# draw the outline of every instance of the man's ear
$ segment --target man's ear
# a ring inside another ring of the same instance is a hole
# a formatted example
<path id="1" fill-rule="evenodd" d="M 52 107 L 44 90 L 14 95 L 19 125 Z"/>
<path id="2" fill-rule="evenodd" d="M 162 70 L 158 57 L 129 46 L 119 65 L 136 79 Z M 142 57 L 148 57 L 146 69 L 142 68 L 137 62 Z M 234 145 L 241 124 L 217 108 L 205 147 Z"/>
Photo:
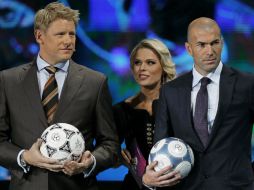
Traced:
<path id="1" fill-rule="evenodd" d="M 35 30 L 34 33 L 35 38 L 37 43 L 40 44 L 44 43 L 43 42 L 42 35 L 43 37 L 43 31 L 41 30 Z"/>
<path id="2" fill-rule="evenodd" d="M 185 42 L 185 47 L 188 53 L 192 56 L 193 55 L 192 50 L 190 46 L 192 46 L 187 42 Z"/>

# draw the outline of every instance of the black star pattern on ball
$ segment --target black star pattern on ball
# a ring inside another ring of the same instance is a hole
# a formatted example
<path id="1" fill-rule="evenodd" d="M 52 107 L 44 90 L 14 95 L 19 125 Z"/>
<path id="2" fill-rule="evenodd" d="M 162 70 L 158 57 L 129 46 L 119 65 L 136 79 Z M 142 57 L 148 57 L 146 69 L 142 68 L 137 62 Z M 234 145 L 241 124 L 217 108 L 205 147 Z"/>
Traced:
<path id="1" fill-rule="evenodd" d="M 73 136 L 75 133 L 75 132 L 71 130 L 63 129 L 64 133 L 65 132 L 67 140 L 68 139 L 70 139 L 72 135 Z"/>
<path id="2" fill-rule="evenodd" d="M 71 149 L 70 146 L 69 141 L 66 141 L 65 144 L 63 144 L 60 148 L 59 146 L 59 150 L 64 151 L 68 153 L 71 153 Z"/>
<path id="3" fill-rule="evenodd" d="M 57 152 L 57 149 L 54 148 L 49 146 L 50 145 L 46 145 L 46 149 L 49 157 L 50 157 L 55 153 Z"/>

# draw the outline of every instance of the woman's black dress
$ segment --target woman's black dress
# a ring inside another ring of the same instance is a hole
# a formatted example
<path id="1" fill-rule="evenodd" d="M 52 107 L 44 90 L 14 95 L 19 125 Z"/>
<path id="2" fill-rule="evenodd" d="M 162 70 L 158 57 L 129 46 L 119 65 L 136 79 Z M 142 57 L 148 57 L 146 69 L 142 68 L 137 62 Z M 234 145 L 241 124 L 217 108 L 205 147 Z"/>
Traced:
<path id="1" fill-rule="evenodd" d="M 132 107 L 126 102 L 120 102 L 113 107 L 114 115 L 119 136 L 121 142 L 125 141 L 126 147 L 127 150 L 134 154 L 134 150 L 138 147 L 144 159 L 144 162 L 140 168 L 139 166 L 139 170 L 143 175 L 144 168 L 147 163 L 148 157 L 149 157 L 149 153 L 153 145 L 154 124 L 155 122 L 154 116 L 149 114 L 146 110 L 142 109 L 136 109 Z M 140 190 L 140 188 L 129 170 L 128 174 L 124 178 L 122 189 L 125 190 Z M 142 189 L 148 189 L 143 186 Z"/>

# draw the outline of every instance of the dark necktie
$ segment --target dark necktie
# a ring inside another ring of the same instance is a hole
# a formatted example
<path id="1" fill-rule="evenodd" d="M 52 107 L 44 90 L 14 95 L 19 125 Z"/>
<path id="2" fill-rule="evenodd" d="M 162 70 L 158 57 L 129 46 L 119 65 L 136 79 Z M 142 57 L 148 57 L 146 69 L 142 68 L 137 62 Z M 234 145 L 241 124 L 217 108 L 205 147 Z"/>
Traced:
<path id="1" fill-rule="evenodd" d="M 208 110 L 208 98 L 207 85 L 209 84 L 210 80 L 209 78 L 205 77 L 204 76 L 201 80 L 201 86 L 198 92 L 196 99 L 196 103 L 194 117 L 194 126 L 204 146 L 206 147 L 208 139 L 209 134 L 208 133 L 208 122 L 207 118 Z"/>
<path id="2" fill-rule="evenodd" d="M 49 66 L 44 69 L 50 74 L 50 76 L 44 87 L 43 93 L 42 96 L 42 102 L 43 106 L 47 119 L 48 123 L 50 124 L 53 119 L 55 112 L 57 108 L 58 102 L 58 91 L 57 82 L 55 78 L 55 74 L 57 70 L 57 68 L 52 66 Z"/>

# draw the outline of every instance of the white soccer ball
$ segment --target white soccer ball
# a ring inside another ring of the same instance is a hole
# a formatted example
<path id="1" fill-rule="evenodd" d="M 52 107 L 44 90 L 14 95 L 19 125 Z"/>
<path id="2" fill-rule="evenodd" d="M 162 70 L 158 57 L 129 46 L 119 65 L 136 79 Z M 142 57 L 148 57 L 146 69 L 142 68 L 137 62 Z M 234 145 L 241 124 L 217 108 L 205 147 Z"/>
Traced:
<path id="1" fill-rule="evenodd" d="M 43 156 L 61 161 L 62 162 L 66 161 L 67 160 L 71 160 L 76 161 L 80 159 L 85 149 L 85 142 L 83 136 L 77 128 L 72 125 L 65 123 L 57 123 L 50 126 L 42 133 L 41 138 L 43 141 L 40 147 L 40 151 Z"/>
<path id="2" fill-rule="evenodd" d="M 182 178 L 186 177 L 189 173 L 194 165 L 194 157 L 193 152 L 190 146 L 180 139 L 172 137 L 171 137 L 160 140 L 156 143 L 152 148 L 150 152 L 148 162 L 149 164 L 154 161 L 157 161 L 158 163 L 154 169 L 156 170 L 154 171 L 159 171 L 167 166 L 172 166 L 172 171 L 176 170 L 180 172 Z"/>

